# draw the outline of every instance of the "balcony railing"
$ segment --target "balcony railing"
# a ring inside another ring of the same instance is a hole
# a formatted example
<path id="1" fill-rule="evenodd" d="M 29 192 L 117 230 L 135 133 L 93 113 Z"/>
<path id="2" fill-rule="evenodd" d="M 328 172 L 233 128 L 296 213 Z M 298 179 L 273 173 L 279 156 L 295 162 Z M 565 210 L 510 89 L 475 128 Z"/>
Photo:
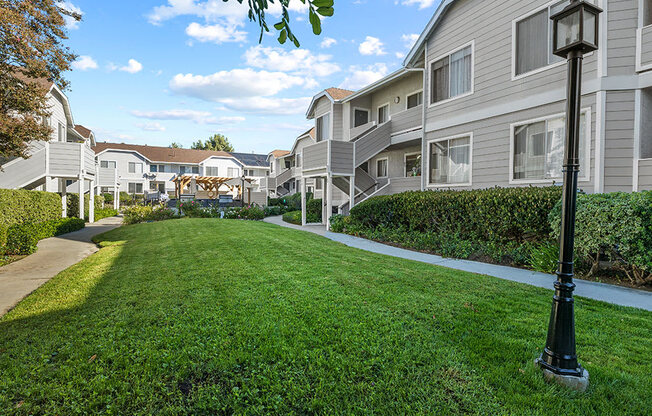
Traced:
<path id="1" fill-rule="evenodd" d="M 419 106 L 391 115 L 391 133 L 394 134 L 418 129 L 422 127 L 423 111 L 423 106 L 419 104 Z"/>

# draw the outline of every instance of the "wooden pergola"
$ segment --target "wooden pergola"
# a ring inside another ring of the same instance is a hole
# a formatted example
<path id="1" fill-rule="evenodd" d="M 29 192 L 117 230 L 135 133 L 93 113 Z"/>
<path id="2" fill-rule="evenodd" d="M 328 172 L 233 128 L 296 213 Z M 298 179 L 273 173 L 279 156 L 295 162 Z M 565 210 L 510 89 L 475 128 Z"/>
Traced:
<path id="1" fill-rule="evenodd" d="M 186 175 L 181 175 L 174 178 L 173 181 L 175 184 L 175 193 L 178 200 L 184 193 L 185 188 L 192 184 L 193 180 L 196 186 L 208 194 L 209 199 L 215 199 L 219 197 L 219 191 L 222 186 L 227 186 L 230 192 L 237 190 L 241 200 L 243 196 L 242 182 L 241 178 L 209 177 L 201 177 Z M 244 182 L 244 186 L 248 191 L 249 200 L 251 200 L 252 179 L 246 178 Z"/>

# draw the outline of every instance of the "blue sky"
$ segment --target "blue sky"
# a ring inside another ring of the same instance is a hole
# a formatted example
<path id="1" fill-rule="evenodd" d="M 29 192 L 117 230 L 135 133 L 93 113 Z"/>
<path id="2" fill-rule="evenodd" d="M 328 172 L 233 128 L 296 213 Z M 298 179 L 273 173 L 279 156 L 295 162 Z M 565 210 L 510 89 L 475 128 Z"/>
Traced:
<path id="1" fill-rule="evenodd" d="M 266 153 L 276 148 L 290 148 L 296 137 L 311 126 L 305 118 L 306 105 L 314 94 L 330 86 L 357 89 L 400 67 L 402 58 L 434 12 L 440 0 L 335 0 L 335 15 L 323 21 L 322 36 L 313 36 L 300 0 L 290 0 L 293 11 L 293 29 L 301 41 L 301 49 L 296 49 L 292 44 L 278 45 L 276 34 L 264 36 L 262 44 L 258 44 L 258 25 L 246 19 L 246 7 L 233 0 L 158 0 L 120 1 L 73 0 L 64 2 L 66 7 L 83 12 L 83 22 L 69 24 L 69 45 L 80 57 L 67 77 L 72 84 L 68 93 L 76 123 L 93 128 L 99 141 L 105 141 L 166 146 L 175 141 L 187 147 L 196 139 L 205 139 L 214 133 L 226 134 L 238 151 Z M 269 15 L 268 22 L 274 24 L 278 19 Z"/>

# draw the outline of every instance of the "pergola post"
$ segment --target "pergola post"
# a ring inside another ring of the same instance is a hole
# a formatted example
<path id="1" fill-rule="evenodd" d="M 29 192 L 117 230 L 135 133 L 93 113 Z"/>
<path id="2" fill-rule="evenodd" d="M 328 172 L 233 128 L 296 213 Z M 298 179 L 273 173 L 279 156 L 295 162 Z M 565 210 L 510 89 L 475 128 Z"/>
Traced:
<path id="1" fill-rule="evenodd" d="M 67 218 L 67 191 L 66 180 L 64 179 L 59 179 L 59 185 L 62 190 L 61 194 L 62 208 L 62 218 Z"/>
<path id="2" fill-rule="evenodd" d="M 84 178 L 80 177 L 78 182 L 79 184 L 78 196 L 79 206 L 79 218 L 81 219 L 85 219 L 84 194 Z"/>

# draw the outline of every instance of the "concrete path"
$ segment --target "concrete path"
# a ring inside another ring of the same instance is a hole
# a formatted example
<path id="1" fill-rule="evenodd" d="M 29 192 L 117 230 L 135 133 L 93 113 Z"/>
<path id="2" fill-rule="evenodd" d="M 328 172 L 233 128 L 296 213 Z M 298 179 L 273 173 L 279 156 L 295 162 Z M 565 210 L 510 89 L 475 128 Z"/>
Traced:
<path id="1" fill-rule="evenodd" d="M 356 248 L 371 252 L 417 261 L 464 271 L 487 275 L 503 279 L 527 284 L 539 287 L 552 289 L 557 276 L 517 268 L 464 260 L 445 258 L 435 255 L 427 254 L 399 248 L 360 238 L 338 233 L 327 232 L 323 226 L 311 226 L 303 227 L 285 223 L 281 217 L 271 217 L 264 220 L 267 222 L 290 228 L 316 233 L 337 242 Z M 576 286 L 575 292 L 577 296 L 599 300 L 618 305 L 634 307 L 652 311 L 652 292 L 578 279 L 574 279 Z"/>
<path id="2" fill-rule="evenodd" d="M 93 224 L 87 224 L 84 229 L 67 234 L 42 240 L 38 244 L 38 249 L 35 253 L 15 262 L 0 268 L 0 316 L 4 315 L 21 300 L 60 272 L 96 252 L 98 248 L 90 239 L 96 235 L 111 230 L 120 226 L 122 222 L 122 217 L 112 217 L 103 219 Z"/>

